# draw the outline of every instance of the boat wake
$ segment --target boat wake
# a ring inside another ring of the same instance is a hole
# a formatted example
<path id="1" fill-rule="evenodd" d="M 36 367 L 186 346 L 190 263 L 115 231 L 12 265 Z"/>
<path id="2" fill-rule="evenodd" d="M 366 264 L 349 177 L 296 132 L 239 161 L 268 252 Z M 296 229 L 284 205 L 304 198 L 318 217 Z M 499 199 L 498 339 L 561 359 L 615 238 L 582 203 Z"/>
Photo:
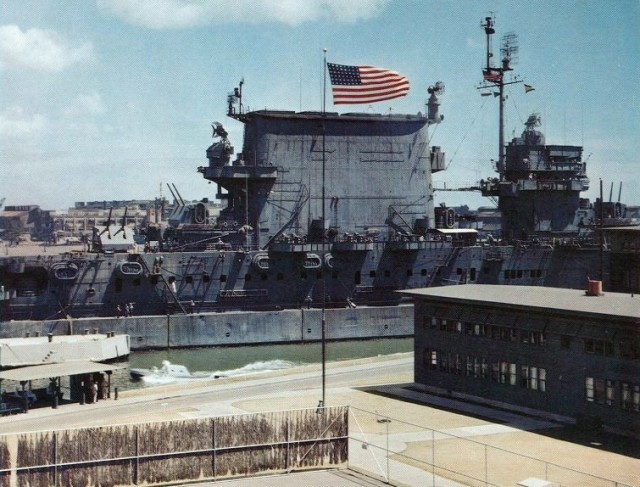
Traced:
<path id="1" fill-rule="evenodd" d="M 165 360 L 160 368 L 144 369 L 134 368 L 130 369 L 130 374 L 133 379 L 141 380 L 146 385 L 150 386 L 186 382 L 201 381 L 221 378 L 226 377 L 234 377 L 268 372 L 272 371 L 288 369 L 299 366 L 303 364 L 285 360 L 277 360 L 259 361 L 250 363 L 238 368 L 225 370 L 210 371 L 199 371 L 191 373 L 185 366 L 173 364 Z"/>

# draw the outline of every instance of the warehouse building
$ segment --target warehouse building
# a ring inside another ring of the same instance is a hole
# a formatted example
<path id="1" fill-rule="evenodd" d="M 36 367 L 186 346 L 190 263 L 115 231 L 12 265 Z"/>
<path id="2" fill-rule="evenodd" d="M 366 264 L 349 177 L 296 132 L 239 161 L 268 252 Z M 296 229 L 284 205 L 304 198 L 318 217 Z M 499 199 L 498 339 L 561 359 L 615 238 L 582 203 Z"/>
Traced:
<path id="1" fill-rule="evenodd" d="M 480 285 L 474 284 L 402 291 L 415 299 L 415 381 L 429 391 L 526 412 L 544 412 L 545 416 L 591 425 L 601 425 L 607 429 L 640 437 L 640 295 L 603 292 L 599 281 L 589 281 L 589 291 L 524 286 Z"/>

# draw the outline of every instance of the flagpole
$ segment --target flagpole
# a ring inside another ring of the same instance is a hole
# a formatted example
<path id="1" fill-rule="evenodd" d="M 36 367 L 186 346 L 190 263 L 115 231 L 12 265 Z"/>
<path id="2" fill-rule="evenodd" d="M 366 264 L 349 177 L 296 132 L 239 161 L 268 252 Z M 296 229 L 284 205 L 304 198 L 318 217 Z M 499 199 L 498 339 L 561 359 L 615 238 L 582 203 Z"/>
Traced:
<path id="1" fill-rule="evenodd" d="M 325 128 L 326 120 L 326 100 L 327 68 L 327 61 L 326 56 L 327 50 L 325 47 L 323 50 L 324 55 L 323 66 L 323 98 L 322 115 L 323 119 L 322 128 L 322 199 L 322 240 L 324 243 L 325 233 L 325 167 L 326 163 L 325 156 L 325 140 L 326 126 Z"/>
<path id="2" fill-rule="evenodd" d="M 322 242 L 325 243 L 325 179 L 326 157 L 325 143 L 326 135 L 326 91 L 327 63 L 326 56 L 327 50 L 325 47 L 323 50 L 324 55 L 323 68 L 323 101 L 322 116 L 323 120 L 322 125 Z M 323 272 L 322 301 L 321 333 L 322 335 L 322 408 L 326 407 L 326 398 L 325 394 L 326 388 L 326 324 L 325 309 L 326 285 Z"/>
<path id="3" fill-rule="evenodd" d="M 323 97 L 322 108 L 323 116 L 326 111 L 326 84 L 327 60 L 326 58 L 327 48 L 324 48 L 323 51 L 324 55 L 323 64 Z"/>

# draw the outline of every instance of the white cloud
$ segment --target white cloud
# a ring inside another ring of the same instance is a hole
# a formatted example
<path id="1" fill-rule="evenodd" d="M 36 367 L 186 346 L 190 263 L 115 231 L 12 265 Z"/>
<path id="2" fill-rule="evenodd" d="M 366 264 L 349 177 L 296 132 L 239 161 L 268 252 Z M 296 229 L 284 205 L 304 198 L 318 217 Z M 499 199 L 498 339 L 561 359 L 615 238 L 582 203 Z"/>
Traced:
<path id="1" fill-rule="evenodd" d="M 35 135 L 42 131 L 46 124 L 46 118 L 42 115 L 38 114 L 30 115 L 25 114 L 21 107 L 14 106 L 6 109 L 0 113 L 0 136 L 11 138 L 23 138 Z"/>
<path id="2" fill-rule="evenodd" d="M 195 0 L 97 0 L 98 7 L 111 12 L 115 15 L 132 24 L 154 29 L 185 28 L 212 24 L 278 22 L 293 26 L 310 21 L 324 19 L 340 22 L 353 22 L 379 16 L 390 0 L 219 0 L 215 2 L 203 2 Z"/>
<path id="3" fill-rule="evenodd" d="M 65 109 L 64 114 L 70 117 L 88 115 L 98 115 L 103 114 L 106 110 L 106 106 L 100 94 L 96 93 L 89 94 L 81 94 L 77 96 L 71 104 Z"/>
<path id="4" fill-rule="evenodd" d="M 17 25 L 5 25 L 0 27 L 0 67 L 4 68 L 11 67 L 25 67 L 36 70 L 58 72 L 74 64 L 86 62 L 93 59 L 93 46 L 89 41 L 77 47 L 71 46 L 66 40 L 53 31 L 34 28 L 23 31 Z"/>

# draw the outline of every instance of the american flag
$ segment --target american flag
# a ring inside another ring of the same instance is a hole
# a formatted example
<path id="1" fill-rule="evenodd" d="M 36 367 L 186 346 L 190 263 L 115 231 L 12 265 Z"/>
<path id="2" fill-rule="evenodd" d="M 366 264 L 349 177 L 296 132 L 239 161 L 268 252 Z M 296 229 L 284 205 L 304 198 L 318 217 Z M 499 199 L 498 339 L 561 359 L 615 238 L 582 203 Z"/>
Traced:
<path id="1" fill-rule="evenodd" d="M 487 70 L 483 70 L 483 74 L 484 80 L 496 83 L 500 83 L 502 79 L 502 75 L 501 71 L 494 69 L 485 69 Z"/>
<path id="2" fill-rule="evenodd" d="M 334 104 L 359 104 L 376 102 L 404 96 L 409 92 L 409 81 L 399 73 L 382 68 L 370 66 L 352 66 L 327 63 L 329 73 L 331 81 Z"/>

